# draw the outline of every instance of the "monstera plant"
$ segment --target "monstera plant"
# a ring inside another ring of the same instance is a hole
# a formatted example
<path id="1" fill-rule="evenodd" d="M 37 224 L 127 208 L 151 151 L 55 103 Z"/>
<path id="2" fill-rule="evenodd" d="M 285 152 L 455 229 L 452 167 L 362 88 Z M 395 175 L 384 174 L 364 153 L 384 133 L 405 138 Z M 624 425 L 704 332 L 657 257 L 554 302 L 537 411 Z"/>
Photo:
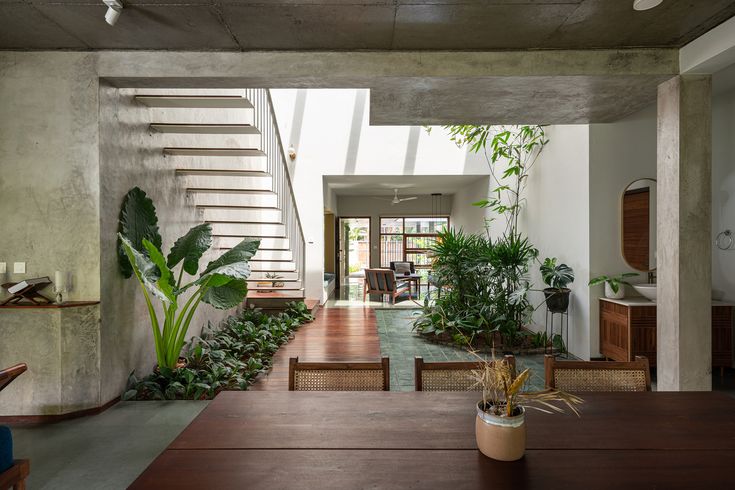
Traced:
<path id="1" fill-rule="evenodd" d="M 148 308 L 152 326 L 158 367 L 176 368 L 189 326 L 199 305 L 203 302 L 219 309 L 229 309 L 241 304 L 247 294 L 247 280 L 250 274 L 249 261 L 257 251 L 260 240 L 247 238 L 209 264 L 199 273 L 199 261 L 212 244 L 212 233 L 210 224 L 197 225 L 176 241 L 165 258 L 162 252 L 162 240 L 158 230 L 158 220 L 153 202 L 143 191 L 136 187 L 129 191 L 124 200 L 120 216 L 118 235 L 119 262 L 122 274 L 128 277 L 135 275 L 139 282 Z M 154 299 L 161 303 L 164 316 L 161 320 L 154 306 Z M 185 273 L 189 276 L 199 276 L 185 283 Z"/>

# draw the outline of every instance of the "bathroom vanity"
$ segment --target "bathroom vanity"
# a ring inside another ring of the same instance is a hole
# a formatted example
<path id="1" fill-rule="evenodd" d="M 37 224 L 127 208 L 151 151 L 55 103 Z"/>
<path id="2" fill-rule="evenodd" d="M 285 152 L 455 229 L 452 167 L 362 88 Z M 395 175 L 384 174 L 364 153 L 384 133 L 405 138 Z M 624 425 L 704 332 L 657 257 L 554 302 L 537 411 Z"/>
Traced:
<path id="1" fill-rule="evenodd" d="M 651 366 L 656 366 L 656 342 L 657 334 L 656 303 L 640 297 L 621 299 L 600 298 L 600 351 L 602 356 L 617 361 L 632 361 L 638 355 L 647 357 Z M 712 367 L 733 367 L 733 304 L 712 301 Z"/>

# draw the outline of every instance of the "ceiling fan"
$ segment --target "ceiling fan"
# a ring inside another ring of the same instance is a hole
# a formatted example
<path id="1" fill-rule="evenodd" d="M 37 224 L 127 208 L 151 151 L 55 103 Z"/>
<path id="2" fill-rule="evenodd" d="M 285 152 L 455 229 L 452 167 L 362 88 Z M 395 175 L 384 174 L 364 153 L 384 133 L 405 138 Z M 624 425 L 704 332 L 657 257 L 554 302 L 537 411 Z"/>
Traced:
<path id="1" fill-rule="evenodd" d="M 374 199 L 382 200 L 387 201 L 391 203 L 391 205 L 400 204 L 401 202 L 413 200 L 418 199 L 418 196 L 416 196 L 400 198 L 398 194 L 398 189 L 394 189 L 394 197 L 392 198 L 386 198 L 374 197 Z"/>

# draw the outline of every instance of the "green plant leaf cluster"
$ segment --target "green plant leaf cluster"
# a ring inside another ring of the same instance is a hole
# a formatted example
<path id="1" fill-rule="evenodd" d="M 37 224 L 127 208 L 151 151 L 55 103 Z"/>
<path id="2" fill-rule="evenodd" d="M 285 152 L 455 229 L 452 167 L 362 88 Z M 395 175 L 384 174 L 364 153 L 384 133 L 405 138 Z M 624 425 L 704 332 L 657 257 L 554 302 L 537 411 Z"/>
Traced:
<path id="1" fill-rule="evenodd" d="M 219 309 L 229 309 L 241 305 L 248 292 L 246 281 L 250 274 L 249 261 L 257 251 L 260 243 L 258 239 L 246 238 L 236 246 L 208 264 L 197 278 L 185 284 L 185 273 L 192 277 L 198 273 L 200 260 L 212 244 L 211 224 L 202 224 L 193 227 L 183 236 L 176 240 L 166 258 L 161 251 L 162 240 L 158 230 L 155 206 L 142 190 L 137 187 L 128 192 L 123 202 L 118 235 L 119 248 L 124 253 L 128 266 L 140 284 L 150 316 L 158 365 L 162 368 L 175 369 L 191 322 L 199 305 L 203 302 Z M 153 300 L 160 302 L 163 313 L 162 322 Z M 177 275 L 175 267 L 180 267 Z"/>
<path id="2" fill-rule="evenodd" d="M 441 294 L 425 300 L 422 313 L 414 322 L 414 328 L 423 334 L 449 335 L 457 343 L 464 346 L 473 345 L 479 339 L 491 345 L 494 332 L 498 332 L 506 345 L 518 344 L 523 326 L 528 320 L 533 310 L 527 296 L 529 288 L 527 276 L 530 265 L 538 257 L 538 252 L 525 237 L 517 236 L 507 236 L 493 242 L 490 238 L 479 234 L 469 234 L 450 228 L 439 233 L 435 244 L 431 249 L 433 260 L 432 280 L 441 286 Z"/>
<path id="3" fill-rule="evenodd" d="M 603 275 L 593 278 L 589 281 L 588 285 L 591 286 L 608 283 L 611 289 L 614 293 L 618 293 L 621 285 L 627 285 L 631 284 L 625 279 L 633 277 L 640 275 L 637 273 L 630 272 L 613 276 Z"/>
<path id="4" fill-rule="evenodd" d="M 303 302 L 288 303 L 285 311 L 275 316 L 266 315 L 260 309 L 247 309 L 239 315 L 229 317 L 216 328 L 207 325 L 199 337 L 195 337 L 187 344 L 184 358 L 187 366 L 177 369 L 162 367 L 140 380 L 131 372 L 126 390 L 122 397 L 125 400 L 151 400 L 210 399 L 223 390 L 246 390 L 258 374 L 269 369 L 274 354 L 280 346 L 289 340 L 295 330 L 313 318 Z"/>
<path id="5" fill-rule="evenodd" d="M 546 258 L 540 266 L 540 270 L 544 283 L 550 288 L 560 290 L 565 289 L 568 285 L 574 281 L 574 273 L 572 268 L 565 264 L 557 264 L 557 258 Z"/>

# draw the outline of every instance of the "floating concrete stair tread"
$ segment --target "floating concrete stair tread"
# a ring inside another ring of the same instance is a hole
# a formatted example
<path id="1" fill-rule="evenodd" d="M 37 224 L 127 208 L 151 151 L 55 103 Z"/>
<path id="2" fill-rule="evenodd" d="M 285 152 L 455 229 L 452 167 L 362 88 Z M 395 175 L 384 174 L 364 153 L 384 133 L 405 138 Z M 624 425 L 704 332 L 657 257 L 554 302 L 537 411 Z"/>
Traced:
<path id="1" fill-rule="evenodd" d="M 166 147 L 162 150 L 164 155 L 175 156 L 209 156 L 220 157 L 239 156 L 262 157 L 267 155 L 262 150 L 255 148 L 215 148 L 193 147 Z"/>
<path id="2" fill-rule="evenodd" d="M 273 250 L 259 249 L 251 260 L 268 261 L 293 261 L 293 253 L 289 250 Z"/>
<path id="3" fill-rule="evenodd" d="M 245 193 L 272 194 L 274 194 L 272 190 L 266 189 L 253 189 L 229 188 L 207 187 L 186 187 L 186 192 L 212 192 L 210 193 L 223 192 L 227 193 L 234 192 L 242 191 Z"/>
<path id="4" fill-rule="evenodd" d="M 193 175 L 216 176 L 239 176 L 246 177 L 250 176 L 257 177 L 268 177 L 272 175 L 265 171 L 259 170 L 237 169 L 222 169 L 210 168 L 206 169 L 188 168 L 178 168 L 174 171 L 179 175 Z"/>
<path id="5" fill-rule="evenodd" d="M 288 238 L 278 237 L 274 238 L 264 237 L 260 237 L 261 241 L 259 250 L 267 250 L 280 251 L 289 250 L 290 246 Z M 240 237 L 214 237 L 214 248 L 224 250 L 230 249 L 238 244 L 243 239 Z"/>
<path id="6" fill-rule="evenodd" d="M 299 275 L 297 271 L 272 271 L 275 272 L 279 272 L 277 273 L 283 277 L 278 279 L 279 282 L 285 282 L 300 283 Z M 252 282 L 265 282 L 271 280 L 271 279 L 265 277 L 266 273 L 271 271 L 252 271 L 250 277 L 247 279 Z M 300 287 L 304 285 L 299 284 Z"/>
<path id="7" fill-rule="evenodd" d="M 282 214 L 279 209 L 267 208 L 207 208 L 203 208 L 200 213 L 200 218 L 208 222 L 231 223 L 282 223 Z"/>
<path id="8" fill-rule="evenodd" d="M 270 292 L 252 291 L 252 290 L 248 292 L 247 299 L 279 299 L 283 298 L 296 299 L 301 299 L 305 298 L 303 290 L 275 290 Z"/>
<path id="9" fill-rule="evenodd" d="M 205 210 L 209 209 L 216 210 L 279 210 L 279 208 L 275 206 L 242 205 L 241 206 L 235 205 L 229 205 L 207 204 L 198 204 L 194 207 Z"/>
<path id="10" fill-rule="evenodd" d="M 142 94 L 134 97 L 138 102 L 149 107 L 174 108 L 242 108 L 249 109 L 254 108 L 252 104 L 246 97 L 230 95 L 146 95 Z"/>
<path id="11" fill-rule="evenodd" d="M 272 208 L 277 206 L 278 198 L 276 192 L 252 191 L 244 189 L 205 189 L 194 186 L 190 186 L 188 189 L 190 199 L 195 206 L 208 205 L 244 206 L 267 207 Z"/>
<path id="12" fill-rule="evenodd" d="M 257 128 L 250 124 L 204 124 L 164 123 L 151 123 L 149 127 L 151 131 L 162 133 L 191 134 L 244 134 L 257 135 L 261 133 Z"/>

